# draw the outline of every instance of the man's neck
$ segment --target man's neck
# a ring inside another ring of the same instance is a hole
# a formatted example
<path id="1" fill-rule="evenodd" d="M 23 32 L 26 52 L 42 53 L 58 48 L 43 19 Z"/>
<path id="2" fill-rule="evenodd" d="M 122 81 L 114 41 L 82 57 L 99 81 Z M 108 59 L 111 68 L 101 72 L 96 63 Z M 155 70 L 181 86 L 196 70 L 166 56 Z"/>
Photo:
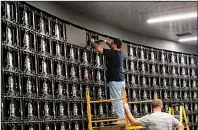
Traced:
<path id="1" fill-rule="evenodd" d="M 153 110 L 154 114 L 156 112 L 161 112 L 161 108 L 154 108 Z"/>

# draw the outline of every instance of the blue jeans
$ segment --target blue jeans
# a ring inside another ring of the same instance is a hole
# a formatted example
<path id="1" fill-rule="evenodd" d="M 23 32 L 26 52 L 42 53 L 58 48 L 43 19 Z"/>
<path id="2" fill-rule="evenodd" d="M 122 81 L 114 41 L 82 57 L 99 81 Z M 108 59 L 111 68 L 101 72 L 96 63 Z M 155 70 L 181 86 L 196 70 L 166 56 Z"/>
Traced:
<path id="1" fill-rule="evenodd" d="M 110 96 L 111 99 L 122 98 L 123 96 L 123 91 L 125 88 L 125 81 L 119 81 L 121 82 L 113 81 L 109 81 L 107 84 L 109 88 Z M 124 118 L 125 116 L 124 110 L 123 107 L 123 102 L 122 100 L 118 100 L 116 101 L 112 101 L 112 104 L 116 114 L 119 118 Z"/>

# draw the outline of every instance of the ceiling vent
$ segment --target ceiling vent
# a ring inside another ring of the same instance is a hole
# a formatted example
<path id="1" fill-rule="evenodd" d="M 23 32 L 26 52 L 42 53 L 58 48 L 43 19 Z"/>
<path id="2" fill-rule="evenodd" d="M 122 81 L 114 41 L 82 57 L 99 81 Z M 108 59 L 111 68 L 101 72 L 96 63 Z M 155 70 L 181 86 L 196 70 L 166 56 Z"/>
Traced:
<path id="1" fill-rule="evenodd" d="M 192 35 L 192 34 L 188 32 L 187 33 L 175 34 L 179 37 L 188 36 Z"/>

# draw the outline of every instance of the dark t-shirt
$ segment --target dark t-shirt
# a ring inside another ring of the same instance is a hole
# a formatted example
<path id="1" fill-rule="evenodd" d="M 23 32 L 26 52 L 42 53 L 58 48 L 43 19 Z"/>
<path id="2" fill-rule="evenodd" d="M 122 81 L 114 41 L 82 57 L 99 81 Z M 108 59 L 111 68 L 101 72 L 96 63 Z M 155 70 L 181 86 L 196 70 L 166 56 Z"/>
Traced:
<path id="1" fill-rule="evenodd" d="M 103 49 L 103 53 L 106 57 L 107 63 L 107 81 L 124 81 L 123 69 L 123 65 L 124 55 L 122 51 L 120 51 L 109 49 Z"/>

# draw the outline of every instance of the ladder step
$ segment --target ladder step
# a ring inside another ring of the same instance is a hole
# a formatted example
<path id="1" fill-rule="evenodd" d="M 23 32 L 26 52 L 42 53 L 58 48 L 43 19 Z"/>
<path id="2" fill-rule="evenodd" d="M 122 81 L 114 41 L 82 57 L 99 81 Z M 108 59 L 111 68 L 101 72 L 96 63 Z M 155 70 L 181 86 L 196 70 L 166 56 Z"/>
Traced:
<path id="1" fill-rule="evenodd" d="M 115 99 L 105 100 L 102 100 L 90 101 L 90 103 L 96 103 L 109 102 L 120 100 L 123 100 L 123 98 L 119 98 Z"/>
<path id="2" fill-rule="evenodd" d="M 98 120 L 90 121 L 93 123 L 106 122 L 112 121 L 125 120 L 125 118 L 118 118 L 116 119 L 110 119 Z"/>
<path id="3" fill-rule="evenodd" d="M 146 100 L 144 101 L 138 101 L 132 102 L 128 102 L 128 104 L 136 104 L 139 103 L 137 104 L 146 103 L 152 103 L 153 100 Z"/>

